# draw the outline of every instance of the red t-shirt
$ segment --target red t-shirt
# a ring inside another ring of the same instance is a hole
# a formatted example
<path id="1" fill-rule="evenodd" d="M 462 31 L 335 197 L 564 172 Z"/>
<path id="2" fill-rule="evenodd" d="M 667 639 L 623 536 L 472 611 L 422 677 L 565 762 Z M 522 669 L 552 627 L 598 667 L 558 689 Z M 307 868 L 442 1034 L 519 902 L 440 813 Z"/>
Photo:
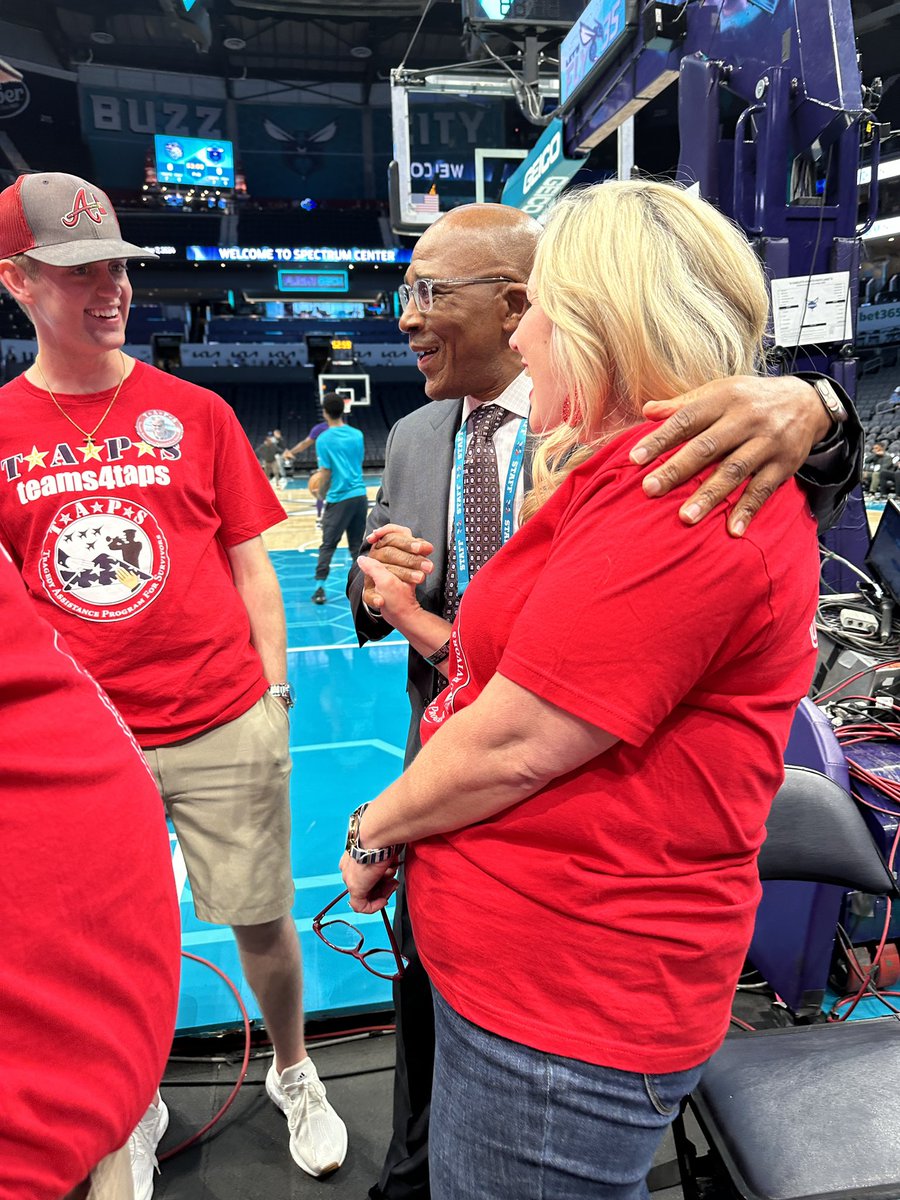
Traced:
<path id="1" fill-rule="evenodd" d="M 725 532 L 726 505 L 693 529 L 676 516 L 694 483 L 651 503 L 641 493 L 639 471 L 626 458 L 645 425 L 616 438 L 572 473 L 550 500 L 477 575 L 465 593 L 452 639 L 449 686 L 426 711 L 421 725 L 424 743 L 452 713 L 470 705 L 495 673 L 621 739 L 606 753 L 490 820 L 415 844 L 408 857 L 409 902 L 419 951 L 432 980 L 454 1010 L 484 1029 L 543 1051 L 628 1071 L 660 1073 L 697 1066 L 716 1049 L 725 1034 L 735 986 L 749 942 L 760 891 L 755 861 L 771 799 L 783 779 L 782 756 L 795 706 L 808 689 L 816 657 L 811 630 L 819 587 L 815 524 L 795 483 L 782 486 L 740 540 Z"/>
<path id="2" fill-rule="evenodd" d="M 0 390 L 0 540 L 8 548 L 44 618 L 63 633 L 72 650 L 108 693 L 143 746 L 179 741 L 238 717 L 260 698 L 267 686 L 258 655 L 250 643 L 249 617 L 233 582 L 226 549 L 255 537 L 285 517 L 231 408 L 215 394 L 137 361 L 91 447 L 42 391 L 20 376 Z M 58 395 L 60 404 L 84 430 L 93 430 L 113 395 L 113 390 L 86 396 Z"/>
<path id="3" fill-rule="evenodd" d="M 151 1101 L 170 1051 L 178 998 L 180 927 L 168 838 L 159 794 L 138 747 L 107 699 L 74 661 L 60 636 L 39 618 L 6 554 L 0 549 L 0 761 L 4 778 L 0 817 L 0 1200 L 56 1200 L 83 1179 L 100 1159 L 123 1144 Z"/>

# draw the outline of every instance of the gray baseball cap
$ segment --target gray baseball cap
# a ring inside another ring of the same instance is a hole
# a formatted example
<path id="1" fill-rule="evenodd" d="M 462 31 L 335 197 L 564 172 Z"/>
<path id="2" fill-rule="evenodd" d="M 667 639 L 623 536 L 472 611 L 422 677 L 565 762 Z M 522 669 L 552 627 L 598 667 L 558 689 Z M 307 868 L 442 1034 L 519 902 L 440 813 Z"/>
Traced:
<path id="1" fill-rule="evenodd" d="M 39 262 L 55 266 L 73 266 L 119 258 L 154 258 L 158 256 L 122 239 L 116 214 L 106 194 L 84 179 L 65 173 L 49 173 L 22 175 L 0 194 L 0 260 L 22 253 Z"/>

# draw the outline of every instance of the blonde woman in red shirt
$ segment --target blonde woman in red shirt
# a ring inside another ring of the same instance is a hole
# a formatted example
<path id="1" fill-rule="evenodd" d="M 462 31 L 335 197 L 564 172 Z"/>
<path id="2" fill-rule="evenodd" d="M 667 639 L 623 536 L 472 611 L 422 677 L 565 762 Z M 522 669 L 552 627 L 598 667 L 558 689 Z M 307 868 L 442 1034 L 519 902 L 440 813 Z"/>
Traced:
<path id="1" fill-rule="evenodd" d="M 700 526 L 687 527 L 677 515 L 691 488 L 680 487 L 651 506 L 641 502 L 641 471 L 629 454 L 646 431 L 640 408 L 720 377 L 759 371 L 768 300 L 762 270 L 745 238 L 711 206 L 673 186 L 635 181 L 603 184 L 562 199 L 546 226 L 528 288 L 530 306 L 512 339 L 533 379 L 531 430 L 543 435 L 521 529 L 480 569 L 463 596 L 443 668 L 449 683 L 422 718 L 423 751 L 400 779 L 353 816 L 343 870 L 357 912 L 377 911 L 392 892 L 397 850 L 407 844 L 407 887 L 416 942 L 435 991 L 437 1046 L 429 1154 L 432 1200 L 643 1198 L 646 1174 L 665 1129 L 724 1035 L 759 896 L 756 860 L 771 800 L 783 777 L 782 756 L 796 704 L 808 689 L 816 656 L 810 632 L 819 588 L 815 523 L 795 482 L 784 484 L 740 540 L 725 535 L 734 495 Z M 369 558 L 361 559 L 391 621 L 421 654 L 434 656 L 450 634 L 448 623 L 418 607 L 414 591 Z"/>

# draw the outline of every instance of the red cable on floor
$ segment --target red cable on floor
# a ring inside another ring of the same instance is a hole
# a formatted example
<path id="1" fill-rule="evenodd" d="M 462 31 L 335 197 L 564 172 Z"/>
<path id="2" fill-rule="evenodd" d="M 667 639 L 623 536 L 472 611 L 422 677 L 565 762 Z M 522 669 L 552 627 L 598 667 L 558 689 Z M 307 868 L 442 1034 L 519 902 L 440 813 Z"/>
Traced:
<path id="1" fill-rule="evenodd" d="M 251 1033 L 249 1016 L 237 988 L 227 975 L 211 962 L 188 952 L 182 951 L 183 957 L 206 966 L 216 973 L 226 983 L 233 993 L 239 1007 L 244 1025 L 245 1045 L 243 1060 L 238 1078 L 225 1102 L 209 1121 L 197 1132 L 177 1146 L 158 1157 L 158 1162 L 164 1162 L 176 1156 L 201 1139 L 222 1117 L 234 1101 L 246 1077 L 251 1049 Z"/>
<path id="2" fill-rule="evenodd" d="M 251 1050 L 251 1032 L 249 1016 L 236 985 L 224 972 L 209 960 L 182 950 L 183 957 L 206 966 L 216 973 L 230 988 L 237 1002 L 243 1020 L 245 1041 L 244 1055 L 238 1077 L 226 1101 L 208 1122 L 197 1132 L 175 1147 L 158 1156 L 158 1162 L 163 1162 L 171 1159 L 199 1141 L 224 1115 L 235 1099 L 246 1078 Z M 339 1034 L 321 1034 L 305 1039 L 309 1042 L 329 1040 L 339 1040 L 356 1035 L 371 1033 L 391 1032 L 396 1029 L 394 1025 L 364 1027 L 343 1031 Z"/>
<path id="3" fill-rule="evenodd" d="M 845 1022 L 869 992 L 874 998 L 880 998 L 880 993 L 873 981 L 888 939 L 893 905 L 892 898 L 887 896 L 883 929 L 874 955 L 864 976 L 860 972 L 862 983 L 854 995 L 835 1001 L 827 1015 L 827 1020 L 831 1022 Z M 845 754 L 850 776 L 866 784 L 874 790 L 882 792 L 896 804 L 900 804 L 900 786 L 896 782 L 869 771 L 849 756 Z M 885 727 L 863 725 L 837 730 L 838 739 L 843 748 L 863 741 L 876 740 L 885 741 Z M 886 809 L 864 798 L 857 789 L 851 788 L 852 793 L 857 801 L 872 810 L 896 817 L 896 810 Z M 900 824 L 898 824 L 886 862 L 888 870 L 893 873 L 895 860 L 900 844 Z M 846 1012 L 838 1013 L 846 1005 Z"/>

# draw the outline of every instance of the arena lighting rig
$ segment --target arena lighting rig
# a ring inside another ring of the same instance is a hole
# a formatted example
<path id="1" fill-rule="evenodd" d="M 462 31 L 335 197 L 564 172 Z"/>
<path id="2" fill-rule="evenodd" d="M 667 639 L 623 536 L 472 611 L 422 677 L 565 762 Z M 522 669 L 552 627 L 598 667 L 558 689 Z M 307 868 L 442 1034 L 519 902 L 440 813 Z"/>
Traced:
<path id="1" fill-rule="evenodd" d="M 475 64 L 452 64 L 438 73 L 413 71 L 404 63 L 391 74 L 394 158 L 391 168 L 391 223 L 398 233 L 421 233 L 439 214 L 429 181 L 411 179 L 409 94 L 424 91 L 476 96 L 514 95 L 528 118 L 545 125 L 558 120 L 558 133 L 540 141 L 505 190 L 502 198 L 539 216 L 574 173 L 560 170 L 560 163 L 573 163 L 617 130 L 630 133 L 630 119 L 669 85 L 677 82 L 680 154 L 676 176 L 739 223 L 752 240 L 770 277 L 782 285 L 773 291 L 775 355 L 792 371 L 800 359 L 833 376 L 853 396 L 856 364 L 849 349 L 855 319 L 860 246 L 857 225 L 857 179 L 863 123 L 871 131 L 872 153 L 868 227 L 876 218 L 879 127 L 865 103 L 857 58 L 850 0 L 690 0 L 662 5 L 654 0 L 591 0 L 560 43 L 557 77 L 545 75 L 547 55 L 525 28 L 510 21 L 510 36 L 521 44 L 512 67 L 479 38 L 490 57 Z M 487 147 L 478 153 L 519 158 L 523 152 Z M 823 323 L 822 313 L 836 311 L 835 294 L 840 293 L 841 319 Z M 620 155 L 620 175 L 631 174 L 628 153 Z M 535 112 L 535 97 L 547 111 Z"/>
<path id="2" fill-rule="evenodd" d="M 467 60 L 436 69 L 418 70 L 406 66 L 431 6 L 429 0 L 400 65 L 391 71 L 391 101 L 394 156 L 389 172 L 390 220 L 394 233 L 412 235 L 420 234 L 439 214 L 441 176 L 422 174 L 414 180 L 416 163 L 411 152 L 409 96 L 424 93 L 482 99 L 514 99 L 524 120 L 539 127 L 547 126 L 559 97 L 559 82 L 555 66 L 556 45 L 581 10 L 580 0 L 461 0 L 462 28 L 467 47 Z M 521 161 L 528 152 L 500 146 L 488 139 L 471 146 L 471 157 L 474 162 L 475 200 L 485 200 L 485 168 L 489 160 Z M 503 36 L 504 54 L 498 54 L 487 39 L 498 31 Z"/>
<path id="3" fill-rule="evenodd" d="M 852 346 L 858 298 L 860 239 L 876 219 L 880 126 L 871 109 L 873 95 L 862 88 L 850 0 L 684 0 L 666 4 L 651 0 L 591 0 L 559 44 L 559 105 L 540 119 L 555 122 L 506 185 L 502 199 L 540 217 L 577 168 L 579 158 L 619 130 L 619 175 L 628 178 L 634 167 L 631 118 L 671 84 L 677 84 L 680 148 L 676 179 L 698 192 L 741 226 L 751 240 L 773 285 L 772 370 L 820 370 L 855 395 L 856 361 Z M 392 223 L 399 232 L 421 232 L 438 214 L 436 204 L 414 206 L 410 198 L 408 92 L 432 86 L 433 76 L 408 71 L 404 64 L 393 73 L 395 162 L 392 166 Z M 506 64 L 506 79 L 492 74 L 489 82 L 469 73 L 468 87 L 477 95 L 504 86 L 521 89 L 538 75 L 521 52 L 518 72 Z M 855 536 L 848 525 L 828 542 L 850 560 L 860 564 L 866 552 L 865 523 L 857 519 Z M 868 221 L 857 229 L 859 156 L 864 138 L 871 143 Z M 541 97 L 553 104 L 553 91 L 541 76 Z M 454 67 L 442 76 L 457 91 Z"/>

